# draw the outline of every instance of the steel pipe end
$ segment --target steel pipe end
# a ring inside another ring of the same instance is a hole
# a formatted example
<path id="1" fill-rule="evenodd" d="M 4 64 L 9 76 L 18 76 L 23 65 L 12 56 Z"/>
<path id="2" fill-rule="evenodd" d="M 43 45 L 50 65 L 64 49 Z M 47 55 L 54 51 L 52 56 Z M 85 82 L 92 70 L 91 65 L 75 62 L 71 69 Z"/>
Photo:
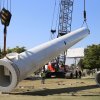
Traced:
<path id="1" fill-rule="evenodd" d="M 11 62 L 6 59 L 0 59 L 0 91 L 3 92 L 7 93 L 10 92 L 15 88 L 18 83 L 18 74 L 16 69 L 15 68 L 15 67 Z"/>

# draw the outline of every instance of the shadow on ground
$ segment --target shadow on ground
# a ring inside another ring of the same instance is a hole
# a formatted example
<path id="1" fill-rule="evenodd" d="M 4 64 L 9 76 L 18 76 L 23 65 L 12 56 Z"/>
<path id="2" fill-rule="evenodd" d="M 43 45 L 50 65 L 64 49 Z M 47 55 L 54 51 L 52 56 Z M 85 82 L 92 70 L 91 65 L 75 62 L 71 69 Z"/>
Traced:
<path id="1" fill-rule="evenodd" d="M 45 96 L 59 94 L 57 95 L 64 93 L 68 93 L 66 94 L 79 92 L 83 90 L 95 89 L 100 88 L 99 86 L 95 85 L 91 85 L 89 86 L 73 87 L 63 88 L 55 89 L 47 89 L 36 91 L 31 91 L 20 93 L 11 93 L 14 95 L 24 95 L 37 96 Z M 100 96 L 100 95 L 96 95 L 99 96 Z M 88 94 L 88 96 L 89 96 L 89 95 Z"/>

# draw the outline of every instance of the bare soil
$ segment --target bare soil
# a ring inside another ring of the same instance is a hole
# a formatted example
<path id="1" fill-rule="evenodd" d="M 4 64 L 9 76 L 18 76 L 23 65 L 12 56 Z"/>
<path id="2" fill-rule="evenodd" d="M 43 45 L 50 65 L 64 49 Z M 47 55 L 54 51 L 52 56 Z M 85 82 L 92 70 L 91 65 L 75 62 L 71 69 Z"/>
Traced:
<path id="1" fill-rule="evenodd" d="M 41 84 L 41 80 L 24 80 L 21 82 L 19 84 L 11 93 L 7 94 L 0 94 L 0 100 L 36 100 L 34 99 L 39 100 L 66 100 L 64 99 L 70 100 L 74 99 L 75 100 L 79 100 L 79 99 L 83 100 L 85 96 L 85 100 L 100 100 L 100 87 L 96 85 L 94 78 L 83 78 L 81 79 L 47 79 L 45 80 L 45 84 Z"/>

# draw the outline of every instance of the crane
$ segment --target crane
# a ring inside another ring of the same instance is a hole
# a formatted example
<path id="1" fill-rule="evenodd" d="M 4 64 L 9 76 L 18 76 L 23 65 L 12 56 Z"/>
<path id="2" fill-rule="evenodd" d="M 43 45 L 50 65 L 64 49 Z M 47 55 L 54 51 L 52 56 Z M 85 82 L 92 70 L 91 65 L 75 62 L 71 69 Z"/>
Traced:
<path id="1" fill-rule="evenodd" d="M 60 12 L 59 17 L 58 32 L 58 37 L 61 36 L 62 36 L 69 33 L 70 32 L 71 32 L 72 17 L 73 9 L 74 0 L 61 0 L 60 3 Z M 84 19 L 83 22 L 82 26 L 85 24 L 88 29 L 87 21 L 86 10 L 86 1 L 84 0 L 84 4 L 83 19 Z M 66 57 L 66 52 L 63 53 L 65 54 L 61 54 L 58 58 L 60 58 L 60 61 L 62 58 L 62 61 L 65 65 Z"/>
<path id="2" fill-rule="evenodd" d="M 57 38 L 67 34 L 71 32 L 72 18 L 73 8 L 74 0 L 60 0 L 59 7 L 60 7 L 59 10 L 59 14 L 58 29 Z M 66 71 L 65 65 L 66 67 L 65 62 L 66 64 L 66 56 L 67 50 L 65 51 L 56 58 L 55 57 L 53 61 L 50 61 L 53 63 L 53 67 L 55 62 L 56 63 L 56 67 L 53 68 L 56 69 L 58 71 L 59 69 L 59 65 L 62 65 Z M 85 0 L 84 1 L 84 9 L 83 14 L 84 20 L 82 25 L 82 27 L 85 23 L 87 27 L 88 28 L 86 20 L 87 20 L 86 17 Z M 55 38 L 56 28 L 54 29 L 53 30 L 51 26 L 51 35 L 52 33 L 51 37 L 52 35 L 51 39 Z M 54 19 L 55 7 L 57 4 L 56 5 L 56 0 L 55 0 L 55 4 L 54 8 L 53 17 Z M 61 73 L 58 72 L 57 74 L 57 75 L 61 76 Z M 52 24 L 53 26 L 53 22 L 52 20 Z M 56 23 L 57 25 L 57 22 Z"/>
<path id="3" fill-rule="evenodd" d="M 64 35 L 69 34 L 67 33 L 71 32 L 72 17 L 73 8 L 74 0 L 60 0 L 59 5 L 59 14 L 58 29 L 57 38 Z M 54 61 L 51 61 L 53 66 L 51 67 L 56 66 L 54 67 L 55 71 L 55 72 L 50 69 L 48 69 L 52 71 L 50 72 L 49 72 L 45 75 L 47 75 L 47 78 L 51 73 L 51 77 L 53 73 L 54 76 L 54 73 L 56 77 L 64 77 L 64 73 L 63 72 L 59 72 L 59 65 L 63 65 L 61 64 L 65 65 L 62 67 L 65 67 L 66 57 L 66 52 L 62 53 L 64 54 L 61 54 L 57 57 L 52 60 Z M 55 29 L 51 29 L 51 34 L 54 35 L 56 35 L 53 33 L 56 33 L 56 27 Z M 53 18 L 54 18 L 55 8 L 54 6 Z M 55 7 L 56 5 L 56 0 L 55 1 Z M 54 37 L 55 39 L 55 36 L 53 36 L 50 38 Z M 57 22 L 56 23 L 57 25 Z"/>
<path id="4" fill-rule="evenodd" d="M 61 36 L 62 36 L 70 32 L 71 30 L 72 18 L 73 6 L 74 0 L 61 0 L 60 5 L 60 11 L 59 18 L 58 31 L 58 37 Z M 62 61 L 65 66 L 66 56 L 66 52 L 65 52 L 58 57 L 59 61 Z"/>
<path id="5" fill-rule="evenodd" d="M 72 18 L 73 8 L 74 0 L 60 0 L 60 2 L 59 7 L 60 5 L 59 14 L 59 18 L 58 29 L 58 33 L 57 37 L 62 36 L 69 33 L 70 32 L 71 32 Z M 87 22 L 85 21 L 87 21 L 86 10 L 86 3 L 85 5 L 86 1 L 84 0 L 84 4 L 83 19 L 84 19 L 82 25 L 82 27 L 85 23 L 87 28 L 88 28 Z M 66 55 L 66 54 L 65 51 L 63 55 L 62 53 L 58 58 L 62 58 L 60 60 L 62 59 L 62 61 L 65 65 Z M 51 34 L 54 35 L 56 34 L 54 34 L 56 31 L 56 29 L 52 30 L 54 29 L 51 29 Z M 55 5 L 56 7 L 56 0 L 55 1 Z M 53 12 L 53 16 L 54 18 L 54 14 Z M 54 37 L 56 36 L 51 36 Z M 55 11 L 55 7 L 54 8 Z M 57 25 L 57 22 L 56 23 Z"/>

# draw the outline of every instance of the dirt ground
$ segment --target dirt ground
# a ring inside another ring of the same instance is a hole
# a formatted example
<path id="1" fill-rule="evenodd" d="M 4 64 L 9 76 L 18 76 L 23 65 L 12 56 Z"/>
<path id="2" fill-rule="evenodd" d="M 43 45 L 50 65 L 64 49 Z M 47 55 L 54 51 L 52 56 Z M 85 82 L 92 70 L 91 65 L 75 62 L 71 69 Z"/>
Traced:
<path id="1" fill-rule="evenodd" d="M 97 86 L 94 79 L 92 78 L 83 78 L 81 79 L 47 79 L 45 80 L 45 84 L 41 84 L 41 80 L 24 80 L 21 82 L 19 84 L 10 94 L 0 94 L 0 100 L 36 100 L 34 99 L 39 100 L 66 100 L 64 99 L 70 100 L 74 99 L 75 100 L 84 100 L 85 97 L 85 100 L 100 100 L 100 87 Z"/>

